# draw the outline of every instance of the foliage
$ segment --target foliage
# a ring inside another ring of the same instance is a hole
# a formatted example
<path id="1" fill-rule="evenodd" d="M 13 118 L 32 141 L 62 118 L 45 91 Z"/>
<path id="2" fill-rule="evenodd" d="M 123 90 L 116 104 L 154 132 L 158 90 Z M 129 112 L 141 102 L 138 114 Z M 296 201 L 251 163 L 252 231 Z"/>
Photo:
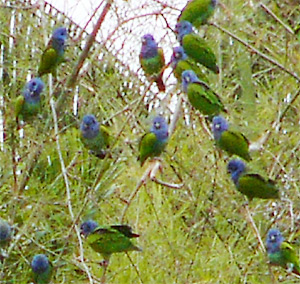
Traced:
<path id="1" fill-rule="evenodd" d="M 292 99 L 299 94 L 299 72 L 300 44 L 292 29 L 298 25 L 300 8 L 297 0 L 274 1 L 224 0 L 218 6 L 210 24 L 202 27 L 199 32 L 208 42 L 214 51 L 221 71 L 219 75 L 207 73 L 209 86 L 219 94 L 228 111 L 227 120 L 238 127 L 252 143 L 252 161 L 247 165 L 261 174 L 276 180 L 281 193 L 281 201 L 254 200 L 248 205 L 260 235 L 254 232 L 243 205 L 245 199 L 236 189 L 226 172 L 227 156 L 218 152 L 205 119 L 191 107 L 185 95 L 175 129 L 162 156 L 162 172 L 157 173 L 157 178 L 172 184 L 183 183 L 183 187 L 176 189 L 164 186 L 147 178 L 129 205 L 129 199 L 141 181 L 149 162 L 141 168 L 137 160 L 139 138 L 149 129 L 153 113 L 160 111 L 173 122 L 174 107 L 179 101 L 180 86 L 176 84 L 170 68 L 165 71 L 166 95 L 158 94 L 154 85 L 147 90 L 149 83 L 143 76 L 138 64 L 141 37 L 145 32 L 145 25 L 151 24 L 148 32 L 153 34 L 163 25 L 163 33 L 154 36 L 165 50 L 167 62 L 174 45 L 178 45 L 171 29 L 175 27 L 175 21 L 186 1 L 164 1 L 158 0 L 138 1 L 115 1 L 103 24 L 99 42 L 95 42 L 82 67 L 75 88 L 68 88 L 68 80 L 88 38 L 88 34 L 66 17 L 48 5 L 32 6 L 28 1 L 1 1 L 0 10 L 1 29 L 0 34 L 0 73 L 2 80 L 0 87 L 0 112 L 5 134 L 0 141 L 1 176 L 0 217 L 12 225 L 12 237 L 10 243 L 0 250 L 0 283 L 29 283 L 31 275 L 30 263 L 34 255 L 44 253 L 54 266 L 53 283 L 91 283 L 88 272 L 95 283 L 99 283 L 102 276 L 101 256 L 90 249 L 83 239 L 76 233 L 82 221 L 93 217 L 100 225 L 119 224 L 126 206 L 130 205 L 123 219 L 140 235 L 136 243 L 144 251 L 113 255 L 106 275 L 106 283 L 270 283 L 280 279 L 280 283 L 298 283 L 298 279 L 281 268 L 268 269 L 266 256 L 256 237 L 264 239 L 269 228 L 278 226 L 286 238 L 297 243 L 299 232 L 299 134 L 299 99 Z M 13 101 L 20 94 L 25 83 L 36 73 L 41 55 L 54 27 L 66 26 L 70 36 L 66 53 L 67 62 L 59 66 L 57 80 L 45 77 L 45 89 L 42 96 L 43 104 L 42 116 L 18 129 L 13 117 Z M 86 113 L 92 113 L 109 128 L 113 138 L 111 146 L 112 157 L 101 160 L 89 154 L 80 141 L 78 128 L 80 120 Z M 53 113 L 53 103 L 65 94 L 62 106 L 56 108 L 57 122 Z M 275 12 L 275 17 L 266 11 L 266 7 Z"/>

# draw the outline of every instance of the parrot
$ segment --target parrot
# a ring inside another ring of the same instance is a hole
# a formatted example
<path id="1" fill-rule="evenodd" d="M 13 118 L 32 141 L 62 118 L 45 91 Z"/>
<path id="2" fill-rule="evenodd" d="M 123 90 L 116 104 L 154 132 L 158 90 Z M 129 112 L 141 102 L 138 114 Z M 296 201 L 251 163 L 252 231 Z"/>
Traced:
<path id="1" fill-rule="evenodd" d="M 141 51 L 139 55 L 140 64 L 146 76 L 154 78 L 158 88 L 160 92 L 165 92 L 165 86 L 162 78 L 165 64 L 165 60 L 162 48 L 158 48 L 158 46 L 154 38 L 151 34 L 145 34 L 142 38 L 142 44 Z"/>
<path id="2" fill-rule="evenodd" d="M 9 224 L 5 221 L 1 219 L 0 220 L 0 247 L 2 247 L 4 246 L 10 241 L 11 237 L 11 228 Z"/>
<path id="3" fill-rule="evenodd" d="M 139 237 L 139 235 L 132 232 L 132 228 L 127 225 L 117 225 L 103 226 L 99 226 L 98 223 L 92 220 L 88 220 L 80 225 L 81 232 L 84 236 L 86 238 L 87 242 L 92 249 L 102 255 L 104 259 L 103 265 L 107 266 L 112 253 L 126 252 L 131 251 L 142 251 L 142 249 L 133 244 L 130 239 Z"/>
<path id="4" fill-rule="evenodd" d="M 191 22 L 192 23 L 194 27 L 199 28 L 201 25 L 206 24 L 208 19 L 212 16 L 218 1 L 216 0 L 190 0 L 183 9 L 177 20 L 178 22 L 187 21 Z"/>
<path id="5" fill-rule="evenodd" d="M 271 265 L 276 265 L 281 266 L 285 268 L 298 275 L 300 275 L 300 262 L 295 250 L 292 245 L 285 241 L 281 233 L 278 229 L 273 228 L 268 231 L 266 242 L 267 252 L 269 261 Z"/>
<path id="6" fill-rule="evenodd" d="M 257 174 L 247 173 L 246 170 L 246 165 L 242 160 L 234 159 L 230 160 L 227 166 L 227 171 L 231 174 L 231 178 L 233 181 L 238 191 L 247 196 L 250 201 L 254 198 L 269 199 L 279 199 L 279 191 L 275 184 L 273 180 L 268 179 L 268 180 L 264 179 L 261 175 Z"/>
<path id="7" fill-rule="evenodd" d="M 86 148 L 90 150 L 92 154 L 93 154 L 99 158 L 102 159 L 106 156 L 106 151 L 103 149 L 108 147 L 109 145 L 109 132 L 106 127 L 102 125 L 100 127 L 94 115 L 90 114 L 84 116 L 80 126 L 81 134 L 81 140 Z"/>
<path id="8" fill-rule="evenodd" d="M 31 266 L 33 274 L 33 280 L 35 284 L 45 284 L 50 283 L 51 277 L 52 277 L 53 267 L 51 263 L 48 259 L 46 255 L 42 254 L 38 254 L 33 257 L 32 263 L 31 261 Z"/>
<path id="9" fill-rule="evenodd" d="M 39 112 L 41 108 L 40 95 L 44 88 L 44 84 L 42 80 L 37 77 L 32 79 L 26 84 L 22 95 L 18 96 L 15 101 L 15 112 L 16 118 L 21 117 L 22 117 L 23 120 L 27 120 L 31 117 L 35 115 Z"/>
<path id="10" fill-rule="evenodd" d="M 205 40 L 195 33 L 193 31 L 193 27 L 191 23 L 187 21 L 183 21 L 176 24 L 175 31 L 177 35 L 177 39 L 178 39 L 185 52 L 188 56 L 215 73 L 219 73 L 219 68 L 216 63 L 216 57 L 215 55 Z"/>
<path id="11" fill-rule="evenodd" d="M 187 70 L 182 73 L 182 89 L 184 93 L 186 93 L 190 102 L 193 107 L 201 112 L 201 113 L 210 117 L 217 115 L 222 111 L 226 111 L 223 104 L 220 99 L 218 95 L 213 91 L 210 88 L 205 82 L 199 80 L 193 70 Z"/>
<path id="12" fill-rule="evenodd" d="M 188 57 L 184 50 L 182 46 L 178 46 L 173 48 L 173 53 L 171 59 L 170 64 L 173 69 L 174 76 L 175 76 L 177 80 L 181 83 L 181 80 L 182 72 L 186 70 L 193 70 L 198 78 L 201 78 L 201 80 L 207 82 L 208 80 L 206 76 L 199 66 L 192 58 Z"/>
<path id="13" fill-rule="evenodd" d="M 164 149 L 167 143 L 168 139 L 168 125 L 164 117 L 160 116 L 155 116 L 157 117 L 154 117 L 150 132 L 147 133 L 143 135 L 139 143 L 139 154 L 138 161 L 139 159 L 142 167 L 144 163 L 148 157 L 154 157 L 159 156 Z"/>
<path id="14" fill-rule="evenodd" d="M 243 134 L 239 132 L 228 130 L 229 127 L 227 121 L 221 116 L 215 116 L 212 121 L 213 124 L 212 127 L 214 138 L 218 147 L 232 155 L 236 155 L 246 160 L 246 161 L 250 161 L 251 159 L 249 152 L 249 142 L 247 138 Z"/>
<path id="15" fill-rule="evenodd" d="M 58 65 L 65 61 L 64 55 L 67 37 L 68 37 L 67 30 L 65 27 L 60 27 L 54 30 L 51 38 L 46 48 L 41 57 L 41 59 L 38 71 L 38 76 L 40 77 L 46 74 L 51 73 L 52 73 L 53 77 L 56 77 L 57 69 Z"/>

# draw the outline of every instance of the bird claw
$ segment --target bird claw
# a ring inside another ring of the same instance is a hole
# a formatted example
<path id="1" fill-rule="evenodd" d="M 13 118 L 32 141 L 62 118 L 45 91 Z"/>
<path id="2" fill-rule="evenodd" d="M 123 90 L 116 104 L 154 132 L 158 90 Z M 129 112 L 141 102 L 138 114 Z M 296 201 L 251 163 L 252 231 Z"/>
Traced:
<path id="1" fill-rule="evenodd" d="M 107 267 L 109 263 L 109 261 L 108 260 L 104 260 L 100 262 L 99 265 L 104 268 L 108 268 Z"/>

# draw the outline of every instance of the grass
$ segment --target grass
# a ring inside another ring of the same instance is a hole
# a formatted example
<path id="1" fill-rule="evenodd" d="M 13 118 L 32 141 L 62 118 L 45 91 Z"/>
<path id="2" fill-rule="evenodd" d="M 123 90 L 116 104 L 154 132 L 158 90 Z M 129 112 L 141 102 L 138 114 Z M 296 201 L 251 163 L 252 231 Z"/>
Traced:
<path id="1" fill-rule="evenodd" d="M 0 67 L 10 76 L 0 86 L 0 93 L 3 100 L 0 107 L 5 123 L 6 141 L 0 145 L 1 173 L 0 217 L 8 221 L 15 228 L 10 244 L 0 250 L 0 283 L 29 283 L 31 278 L 30 263 L 35 254 L 42 253 L 47 255 L 55 267 L 53 283 L 99 283 L 102 276 L 101 256 L 90 249 L 76 233 L 82 221 L 92 217 L 103 225 L 120 223 L 126 204 L 150 163 L 141 168 L 137 160 L 139 139 L 149 127 L 153 115 L 159 109 L 172 121 L 174 104 L 180 90 L 171 77 L 167 79 L 170 69 L 166 71 L 167 96 L 158 95 L 155 85 L 145 92 L 149 84 L 138 67 L 138 54 L 144 25 L 152 23 L 150 30 L 161 43 L 166 52 L 167 61 L 176 39 L 161 17 L 150 15 L 139 18 L 135 16 L 160 11 L 173 28 L 178 11 L 185 4 L 182 0 L 164 8 L 159 1 L 147 1 L 147 9 L 122 1 L 114 3 L 110 15 L 113 26 L 108 25 L 107 18 L 102 24 L 109 31 L 99 34 L 101 43 L 94 44 L 85 62 L 83 75 L 78 77 L 75 89 L 67 90 L 65 84 L 82 50 L 80 43 L 87 39 L 84 32 L 80 41 L 75 41 L 82 30 L 67 19 L 53 12 L 50 17 L 42 8 L 20 9 L 0 8 L 0 18 L 4 24 L 0 33 L 1 53 Z M 134 231 L 142 235 L 135 241 L 144 251 L 113 255 L 106 276 L 106 283 L 295 283 L 300 280 L 281 268 L 268 268 L 266 255 L 262 251 L 252 227 L 247 219 L 243 205 L 245 199 L 235 188 L 226 171 L 227 157 L 225 153 L 219 154 L 201 116 L 193 110 L 185 96 L 174 132 L 162 157 L 162 172 L 157 172 L 157 178 L 172 184 L 184 184 L 180 189 L 170 188 L 146 179 L 133 199 L 124 217 L 124 222 L 132 226 Z M 215 24 L 203 27 L 201 31 L 216 53 L 222 72 L 217 76 L 208 73 L 211 86 L 221 97 L 229 112 L 226 116 L 232 125 L 243 132 L 254 144 L 264 137 L 269 138 L 252 154 L 253 160 L 249 165 L 252 170 L 276 180 L 281 193 L 281 201 L 254 200 L 248 205 L 263 242 L 269 228 L 278 226 L 287 239 L 295 244 L 299 252 L 299 219 L 299 99 L 291 100 L 299 91 L 299 69 L 300 47 L 298 39 L 278 19 L 293 29 L 298 22 L 299 9 L 297 1 L 262 1 L 278 18 L 271 17 L 260 4 L 252 1 L 223 0 L 211 20 Z M 53 83 L 53 95 L 55 99 L 62 92 L 67 95 L 57 121 L 53 123 L 53 115 L 50 106 L 48 77 L 44 77 L 47 87 L 44 93 L 42 118 L 25 125 L 22 136 L 15 126 L 12 111 L 14 98 L 19 95 L 29 75 L 35 74 L 41 53 L 54 26 L 66 25 L 71 33 L 66 55 L 70 61 L 59 67 L 58 81 Z M 110 128 L 114 142 L 111 159 L 100 160 L 90 155 L 80 142 L 78 126 L 83 114 L 93 113 Z M 73 99 L 78 95 L 78 113 L 73 115 Z M 155 33 L 161 25 L 165 28 L 162 33 Z M 127 14 L 120 8 L 129 10 L 132 5 L 131 13 Z M 14 5 L 24 7 L 17 0 Z M 62 165 L 66 166 L 66 172 L 62 172 Z M 54 126 L 59 130 L 57 138 Z M 15 21 L 12 30 L 10 21 Z"/>

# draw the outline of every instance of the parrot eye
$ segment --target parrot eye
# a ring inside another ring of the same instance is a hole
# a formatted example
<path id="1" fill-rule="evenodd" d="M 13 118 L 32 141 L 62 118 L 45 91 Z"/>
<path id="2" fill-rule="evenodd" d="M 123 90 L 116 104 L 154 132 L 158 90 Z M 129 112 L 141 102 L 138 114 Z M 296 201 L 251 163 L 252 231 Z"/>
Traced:
<path id="1" fill-rule="evenodd" d="M 156 129 L 160 129 L 160 127 L 161 127 L 159 122 L 155 122 L 154 125 L 154 126 Z"/>

